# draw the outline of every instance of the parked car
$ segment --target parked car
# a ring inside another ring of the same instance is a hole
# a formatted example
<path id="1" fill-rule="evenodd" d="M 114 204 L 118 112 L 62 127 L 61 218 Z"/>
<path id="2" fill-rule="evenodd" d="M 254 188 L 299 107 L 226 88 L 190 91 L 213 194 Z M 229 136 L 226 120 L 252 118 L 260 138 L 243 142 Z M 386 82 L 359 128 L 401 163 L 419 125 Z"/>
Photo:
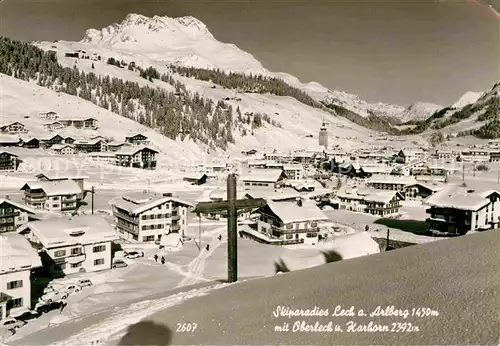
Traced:
<path id="1" fill-rule="evenodd" d="M 132 259 L 143 257 L 143 253 L 142 253 L 135 251 L 125 252 L 125 258 Z"/>
<path id="2" fill-rule="evenodd" d="M 88 279 L 80 279 L 76 282 L 78 283 L 76 284 L 83 288 L 85 287 L 89 287 L 93 285 L 92 281 Z"/>
<path id="3" fill-rule="evenodd" d="M 62 299 L 66 299 L 68 297 L 68 293 L 64 291 L 60 292 L 61 291 L 54 291 L 44 294 L 40 299 L 40 300 L 45 302 L 50 303 L 54 301 L 58 301 Z"/>
<path id="4" fill-rule="evenodd" d="M 27 322 L 26 321 L 38 318 L 41 314 L 41 313 L 35 310 L 30 310 L 15 318 L 18 320 L 23 321 Z"/>
<path id="5" fill-rule="evenodd" d="M 64 291 L 67 295 L 78 292 L 82 290 L 82 287 L 76 284 L 68 284 L 62 291 L 63 293 Z"/>
<path id="6" fill-rule="evenodd" d="M 25 325 L 26 323 L 25 321 L 21 321 L 16 319 L 16 318 L 9 317 L 1 320 L 0 321 L 0 328 L 10 330 L 19 328 Z"/>
<path id="7" fill-rule="evenodd" d="M 48 302 L 40 301 L 40 302 L 36 304 L 35 309 L 38 313 L 46 313 L 56 309 L 58 309 L 61 307 L 62 301 L 60 300 L 58 301 L 53 301 L 49 303 Z"/>
<path id="8" fill-rule="evenodd" d="M 129 265 L 126 262 L 120 259 L 117 259 L 113 261 L 112 268 L 119 268 L 126 267 Z"/>

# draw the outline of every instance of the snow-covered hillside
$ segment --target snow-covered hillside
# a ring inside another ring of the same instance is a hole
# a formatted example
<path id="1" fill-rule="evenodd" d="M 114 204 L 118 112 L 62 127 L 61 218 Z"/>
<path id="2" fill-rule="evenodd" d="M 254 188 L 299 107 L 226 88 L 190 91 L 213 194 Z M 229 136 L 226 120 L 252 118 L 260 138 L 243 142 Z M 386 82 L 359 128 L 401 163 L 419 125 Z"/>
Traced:
<path id="1" fill-rule="evenodd" d="M 266 69 L 250 54 L 240 49 L 233 44 L 223 43 L 214 38 L 204 23 L 191 16 L 176 18 L 154 16 L 150 18 L 139 14 L 130 14 L 120 23 L 115 23 L 101 30 L 89 29 L 81 43 L 118 52 L 137 55 L 165 63 L 176 64 L 184 66 L 246 73 L 259 74 L 280 78 L 284 80 L 289 84 L 303 90 L 318 101 L 326 101 L 346 108 L 362 116 L 368 116 L 370 111 L 377 115 L 388 116 L 393 116 L 404 111 L 404 107 L 381 103 L 371 104 L 360 99 L 357 95 L 335 90 L 330 90 L 316 82 L 302 83 L 295 77 L 283 72 L 271 72 Z"/>
<path id="2" fill-rule="evenodd" d="M 435 104 L 423 102 L 416 102 L 403 111 L 403 112 L 396 117 L 400 122 L 404 123 L 410 121 L 418 121 L 423 120 L 427 118 L 437 111 L 443 108 L 443 107 Z"/>

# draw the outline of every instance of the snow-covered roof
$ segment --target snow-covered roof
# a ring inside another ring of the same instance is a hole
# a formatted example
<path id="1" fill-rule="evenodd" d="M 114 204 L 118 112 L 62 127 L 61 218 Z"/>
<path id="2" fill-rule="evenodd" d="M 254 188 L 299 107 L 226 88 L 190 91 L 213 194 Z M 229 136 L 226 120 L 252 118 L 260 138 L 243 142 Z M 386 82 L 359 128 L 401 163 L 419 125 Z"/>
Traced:
<path id="1" fill-rule="evenodd" d="M 283 174 L 283 170 L 279 169 L 259 169 L 257 170 L 252 170 L 248 172 L 241 175 L 239 180 L 243 181 L 260 182 L 277 182 Z"/>
<path id="2" fill-rule="evenodd" d="M 27 187 L 31 190 L 36 189 L 40 189 L 44 191 L 47 196 L 56 196 L 76 194 L 80 194 L 82 191 L 78 184 L 72 180 L 59 180 L 55 181 L 46 181 L 28 182 L 20 189 L 23 190 Z"/>
<path id="3" fill-rule="evenodd" d="M 408 185 L 417 183 L 417 181 L 414 176 L 393 176 L 381 175 L 377 175 L 369 178 L 367 181 L 368 184 L 380 183 L 395 184 L 401 184 Z"/>
<path id="4" fill-rule="evenodd" d="M 344 198 L 352 200 L 363 200 L 371 202 L 376 202 L 387 203 L 393 199 L 400 192 L 391 190 L 382 190 L 360 187 L 362 188 L 347 186 L 343 186 L 337 191 L 336 195 L 337 197 Z"/>
<path id="5" fill-rule="evenodd" d="M 37 252 L 25 237 L 17 233 L 12 232 L 0 233 L 0 273 L 19 270 L 26 270 L 28 269 L 42 266 L 41 260 Z"/>
<path id="6" fill-rule="evenodd" d="M 133 146 L 127 147 L 129 146 L 123 146 L 125 147 L 121 147 L 119 151 L 116 152 L 117 155 L 126 155 L 130 156 L 134 155 L 138 152 L 146 149 L 152 151 L 156 153 L 158 153 L 158 151 L 146 146 L 133 147 Z"/>
<path id="7" fill-rule="evenodd" d="M 50 172 L 43 172 L 36 175 L 35 177 L 39 179 L 41 178 L 45 178 L 51 181 L 66 180 L 88 179 L 89 177 L 83 174 L 76 172 L 72 173 L 68 172 L 63 172 L 54 171 Z"/>
<path id="8" fill-rule="evenodd" d="M 61 150 L 67 147 L 74 148 L 74 146 L 69 144 L 55 144 L 51 146 L 51 149 L 54 150 Z"/>
<path id="9" fill-rule="evenodd" d="M 393 168 L 393 167 L 385 165 L 372 165 L 368 166 L 362 165 L 362 170 L 366 173 L 388 173 L 392 172 Z"/>
<path id="10" fill-rule="evenodd" d="M 457 209 L 471 211 L 476 211 L 491 203 L 488 197 L 495 193 L 500 195 L 500 192 L 493 190 L 487 190 L 477 191 L 469 189 L 469 188 L 456 185 L 451 185 L 446 188 L 432 195 L 426 200 L 426 204 L 435 207 Z"/>
<path id="11" fill-rule="evenodd" d="M 282 166 L 284 170 L 300 170 L 304 169 L 303 165 L 299 163 L 292 163 L 290 164 L 283 164 L 283 166 Z"/>
<path id="12" fill-rule="evenodd" d="M 68 218 L 63 217 L 29 222 L 17 230 L 23 234 L 28 228 L 45 248 L 51 248 L 63 246 L 67 246 L 77 244 L 91 244 L 100 242 L 117 240 L 118 237 L 113 228 L 104 217 L 97 215 L 81 215 Z"/>
<path id="13" fill-rule="evenodd" d="M 104 140 L 100 138 L 94 138 L 96 139 L 82 140 L 78 140 L 73 143 L 76 145 L 96 145 L 100 142 L 103 142 Z"/>
<path id="14" fill-rule="evenodd" d="M 27 206 L 13 201 L 8 199 L 2 198 L 0 198 L 0 205 L 4 203 L 10 204 L 12 206 L 17 209 L 27 212 L 31 214 L 35 214 L 35 210 Z"/>
<path id="15" fill-rule="evenodd" d="M 254 190 L 246 191 L 246 196 L 254 199 L 261 198 L 267 200 L 273 201 L 277 201 L 289 199 L 295 199 L 300 197 L 300 193 L 291 188 L 285 188 L 281 189 L 270 191 L 256 189 Z"/>
<path id="16" fill-rule="evenodd" d="M 296 201 L 290 202 L 284 202 L 268 201 L 267 205 L 276 216 L 285 224 L 294 222 L 313 221 L 325 221 L 329 218 L 312 202 L 307 200 L 302 202 L 302 206 L 299 206 Z"/>
<path id="17" fill-rule="evenodd" d="M 137 194 L 132 194 L 114 198 L 108 203 L 119 208 L 127 211 L 131 214 L 136 215 L 162 204 L 169 202 L 173 202 L 179 204 L 189 207 L 193 207 L 194 206 L 190 203 L 172 196 L 157 195 L 153 193 L 135 193 Z"/>
<path id="18" fill-rule="evenodd" d="M 227 189 L 218 189 L 210 191 L 209 195 L 209 199 L 212 200 L 221 200 L 219 199 L 226 200 L 227 198 Z M 236 195 L 237 199 L 242 199 L 245 195 L 246 191 L 238 189 L 236 190 L 237 194 Z"/>

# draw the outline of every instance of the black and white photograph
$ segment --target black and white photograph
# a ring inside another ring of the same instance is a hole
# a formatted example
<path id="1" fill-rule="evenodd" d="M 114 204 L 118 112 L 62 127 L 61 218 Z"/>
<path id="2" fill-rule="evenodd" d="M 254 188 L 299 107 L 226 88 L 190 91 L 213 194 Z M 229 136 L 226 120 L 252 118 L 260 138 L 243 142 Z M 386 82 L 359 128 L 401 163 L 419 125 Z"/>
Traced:
<path id="1" fill-rule="evenodd" d="M 500 335 L 500 0 L 0 0 L 0 346 L 224 345 L 499 345 Z"/>

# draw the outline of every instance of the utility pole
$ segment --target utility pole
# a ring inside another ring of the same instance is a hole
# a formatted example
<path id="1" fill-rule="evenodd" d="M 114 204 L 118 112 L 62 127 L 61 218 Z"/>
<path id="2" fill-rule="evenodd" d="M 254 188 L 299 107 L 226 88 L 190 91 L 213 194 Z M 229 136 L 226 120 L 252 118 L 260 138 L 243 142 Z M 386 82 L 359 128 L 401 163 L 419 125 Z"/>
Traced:
<path id="1" fill-rule="evenodd" d="M 96 187 L 92 186 L 91 191 L 92 196 L 91 201 L 91 213 L 93 216 L 94 212 L 94 200 L 95 188 Z"/>
<path id="2" fill-rule="evenodd" d="M 389 241 L 390 231 L 391 230 L 387 229 L 386 242 L 386 252 L 389 247 Z"/>
<path id="3" fill-rule="evenodd" d="M 462 180 L 464 183 L 465 179 L 465 166 L 463 162 L 462 163 Z"/>
<path id="4" fill-rule="evenodd" d="M 222 211 L 226 211 L 228 218 L 227 224 L 228 256 L 228 282 L 237 282 L 237 222 L 238 210 L 250 209 L 262 207 L 268 203 L 263 199 L 236 199 L 237 193 L 236 175 L 233 173 L 229 173 L 227 180 L 227 200 L 218 202 L 199 202 L 196 206 L 195 213 L 199 214 L 204 213 L 208 213 Z"/>
<path id="5" fill-rule="evenodd" d="M 198 246 L 200 251 L 201 251 L 201 247 L 202 249 L 201 244 L 201 218 L 200 214 L 198 214 L 199 226 L 199 242 Z"/>

